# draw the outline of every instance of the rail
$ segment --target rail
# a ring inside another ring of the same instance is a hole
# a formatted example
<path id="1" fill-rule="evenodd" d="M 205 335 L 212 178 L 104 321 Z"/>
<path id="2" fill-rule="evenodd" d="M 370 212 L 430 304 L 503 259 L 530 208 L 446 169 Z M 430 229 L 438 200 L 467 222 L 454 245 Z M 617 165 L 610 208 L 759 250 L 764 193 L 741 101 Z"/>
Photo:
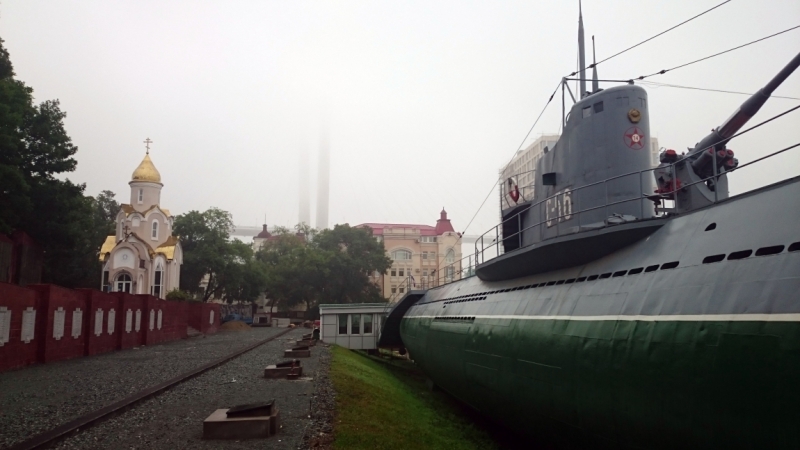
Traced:
<path id="1" fill-rule="evenodd" d="M 582 217 L 587 213 L 601 209 L 606 209 L 603 217 L 610 218 L 607 208 L 626 203 L 639 202 L 639 216 L 634 220 L 644 220 L 645 202 L 651 202 L 650 194 L 644 193 L 644 174 L 664 169 L 662 166 L 619 175 L 570 190 L 565 190 L 538 202 L 530 205 L 481 234 L 476 241 L 474 257 L 476 264 L 482 264 L 487 261 L 485 257 L 487 249 L 494 247 L 497 256 L 488 258 L 490 260 L 506 252 L 501 243 L 517 236 L 516 247 L 508 252 L 517 251 L 529 246 L 565 235 L 578 233 L 583 231 Z M 698 184 L 718 179 L 723 175 L 727 175 L 779 154 L 798 147 L 800 142 L 724 172 L 718 172 L 716 166 L 716 152 L 714 153 L 713 170 L 712 175 L 687 184 L 677 186 L 673 183 L 670 191 L 660 192 L 660 199 L 674 201 L 673 208 L 662 208 L 660 214 L 657 207 L 654 217 L 665 217 L 678 207 L 678 199 L 677 192 Z M 608 193 L 608 183 L 624 178 L 638 176 L 641 195 L 609 202 Z M 602 185 L 605 189 L 605 203 L 580 210 L 580 205 L 572 205 L 572 198 L 581 199 L 575 193 Z M 522 229 L 522 215 L 533 208 L 539 208 L 539 217 L 545 219 Z M 689 163 L 690 155 L 686 155 L 667 166 L 672 180 L 677 180 L 676 169 L 678 165 Z M 523 233 L 538 228 L 540 241 L 523 245 Z M 516 232 L 503 237 L 502 230 L 504 225 L 517 220 Z M 560 210 L 554 217 L 541 210 L 551 205 L 559 205 Z M 713 204 L 720 202 L 715 184 Z M 545 229 L 555 227 L 555 232 L 545 236 Z M 573 217 L 577 218 L 577 225 L 572 222 L 563 227 L 564 222 L 571 220 Z M 596 226 L 588 229 L 595 229 L 603 227 Z M 487 246 L 486 239 L 491 239 Z"/>

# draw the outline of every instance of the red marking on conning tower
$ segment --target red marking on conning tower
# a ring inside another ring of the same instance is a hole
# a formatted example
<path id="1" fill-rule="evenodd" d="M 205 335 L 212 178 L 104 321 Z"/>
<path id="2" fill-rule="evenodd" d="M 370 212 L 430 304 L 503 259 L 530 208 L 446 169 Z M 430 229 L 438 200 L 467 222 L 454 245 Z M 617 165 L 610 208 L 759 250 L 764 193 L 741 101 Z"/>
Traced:
<path id="1" fill-rule="evenodd" d="M 645 137 L 642 131 L 636 126 L 635 126 L 628 129 L 624 134 L 624 142 L 628 147 L 636 150 L 644 148 L 644 143 Z"/>

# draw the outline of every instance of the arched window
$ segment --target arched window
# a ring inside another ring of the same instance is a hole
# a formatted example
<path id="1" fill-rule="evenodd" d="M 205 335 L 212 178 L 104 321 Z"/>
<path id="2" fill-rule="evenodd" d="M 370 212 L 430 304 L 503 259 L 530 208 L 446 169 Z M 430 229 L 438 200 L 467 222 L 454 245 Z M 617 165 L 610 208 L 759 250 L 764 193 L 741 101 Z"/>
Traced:
<path id="1" fill-rule="evenodd" d="M 140 205 L 143 201 L 143 189 L 139 189 L 138 192 L 138 203 L 140 203 Z"/>
<path id="2" fill-rule="evenodd" d="M 156 221 L 154 221 L 152 225 L 152 230 L 151 235 L 152 239 L 158 239 L 158 222 Z"/>
<path id="3" fill-rule="evenodd" d="M 406 250 L 396 250 L 392 252 L 391 253 L 391 259 L 396 261 L 401 260 L 411 260 L 412 258 L 412 254 L 410 251 Z"/>
<path id="4" fill-rule="evenodd" d="M 446 254 L 446 263 L 451 264 L 455 262 L 455 254 L 453 249 L 450 249 Z"/>
<path id="5" fill-rule="evenodd" d="M 157 265 L 156 269 L 154 273 L 154 281 L 152 289 L 152 295 L 161 298 L 161 294 L 163 289 L 163 267 L 161 262 L 159 261 Z"/>
<path id="6" fill-rule="evenodd" d="M 130 276 L 126 273 L 121 273 L 116 277 L 115 284 L 115 291 L 121 292 L 125 292 L 130 293 L 131 291 L 132 280 Z"/>

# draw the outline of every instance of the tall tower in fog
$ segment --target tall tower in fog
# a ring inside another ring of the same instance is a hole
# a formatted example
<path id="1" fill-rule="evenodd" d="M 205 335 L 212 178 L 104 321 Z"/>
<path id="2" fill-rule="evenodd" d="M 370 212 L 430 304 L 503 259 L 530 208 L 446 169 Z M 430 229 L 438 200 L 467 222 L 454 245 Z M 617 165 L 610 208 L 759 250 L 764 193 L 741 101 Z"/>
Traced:
<path id="1" fill-rule="evenodd" d="M 317 201 L 316 228 L 321 230 L 328 228 L 329 188 L 330 166 L 330 152 L 327 131 L 325 128 L 321 136 L 319 153 L 318 174 L 317 186 L 318 184 Z"/>
<path id="2" fill-rule="evenodd" d="M 298 222 L 311 225 L 310 190 L 309 156 L 307 147 L 302 149 L 300 153 L 299 168 L 299 213 Z"/>

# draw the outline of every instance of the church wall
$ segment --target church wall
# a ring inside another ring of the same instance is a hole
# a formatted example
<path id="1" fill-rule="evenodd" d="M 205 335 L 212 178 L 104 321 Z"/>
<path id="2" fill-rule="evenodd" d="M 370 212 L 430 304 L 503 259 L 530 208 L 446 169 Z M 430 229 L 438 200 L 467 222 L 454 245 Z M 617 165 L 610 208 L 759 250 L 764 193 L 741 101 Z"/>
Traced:
<path id="1" fill-rule="evenodd" d="M 36 362 L 39 339 L 34 335 L 34 339 L 26 343 L 22 339 L 21 335 L 23 324 L 23 311 L 30 308 L 38 313 L 39 308 L 39 297 L 36 291 L 18 286 L 0 282 L 0 342 L 4 342 L 0 346 L 0 371 L 23 367 Z M 4 329 L 5 323 L 9 324 L 9 330 Z M 10 321 L 3 323 L 8 317 L 10 312 Z M 7 332 L 8 342 L 4 341 Z"/>
<path id="2" fill-rule="evenodd" d="M 90 289 L 77 289 L 85 298 L 87 312 L 84 316 L 85 344 L 85 355 L 89 356 L 113 351 L 119 348 L 119 341 L 121 332 L 125 326 L 124 315 L 120 307 L 120 300 L 116 296 Z M 113 328 L 109 327 L 113 312 Z"/>
<path id="3" fill-rule="evenodd" d="M 28 286 L 39 293 L 40 307 L 36 315 L 36 339 L 39 339 L 37 358 L 40 362 L 49 362 L 70 359 L 83 356 L 84 354 L 86 333 L 83 327 L 77 328 L 78 337 L 72 335 L 74 311 L 79 308 L 81 312 L 81 323 L 85 323 L 87 318 L 85 298 L 77 291 L 49 284 L 38 284 Z M 63 310 L 63 321 L 56 322 L 57 311 Z M 63 327 L 59 326 L 63 323 Z"/>
<path id="4" fill-rule="evenodd" d="M 141 295 L 136 295 L 120 292 L 116 292 L 109 294 L 116 297 L 120 304 L 120 322 L 121 320 L 118 348 L 123 349 L 127 349 L 140 346 L 144 343 L 144 330 L 147 325 L 147 318 L 144 307 L 144 300 Z M 130 329 L 127 328 L 128 316 L 130 314 Z M 137 314 L 140 319 L 137 321 Z"/>
<path id="5" fill-rule="evenodd" d="M 130 205 L 138 211 L 143 211 L 151 207 L 151 206 L 160 204 L 160 194 L 162 186 L 160 184 L 151 182 L 130 182 L 131 192 Z M 139 190 L 142 189 L 142 202 L 139 201 Z"/>

